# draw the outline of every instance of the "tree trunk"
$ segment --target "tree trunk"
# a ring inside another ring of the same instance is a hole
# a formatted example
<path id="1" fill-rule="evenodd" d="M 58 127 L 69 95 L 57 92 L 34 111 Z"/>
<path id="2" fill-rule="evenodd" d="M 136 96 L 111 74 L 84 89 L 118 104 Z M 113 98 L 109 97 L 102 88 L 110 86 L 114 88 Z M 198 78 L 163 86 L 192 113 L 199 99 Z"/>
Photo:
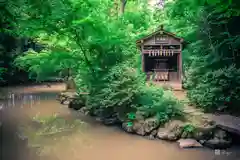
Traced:
<path id="1" fill-rule="evenodd" d="M 121 8 L 120 13 L 123 14 L 124 14 L 125 9 L 127 2 L 127 0 L 121 0 L 121 6 L 120 10 Z"/>

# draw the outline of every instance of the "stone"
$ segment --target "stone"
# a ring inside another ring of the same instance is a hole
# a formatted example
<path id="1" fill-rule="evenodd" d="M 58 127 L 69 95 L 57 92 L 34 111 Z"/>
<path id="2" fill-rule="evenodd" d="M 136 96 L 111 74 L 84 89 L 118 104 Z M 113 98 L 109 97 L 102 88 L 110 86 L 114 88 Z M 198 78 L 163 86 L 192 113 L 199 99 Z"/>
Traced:
<path id="1" fill-rule="evenodd" d="M 168 134 L 168 139 L 167 140 L 171 141 L 175 141 L 180 138 L 179 137 L 178 135 L 175 134 L 177 133 L 171 132 L 169 133 Z"/>
<path id="2" fill-rule="evenodd" d="M 144 120 L 144 112 L 138 111 L 134 114 L 136 115 L 136 120 Z"/>
<path id="3" fill-rule="evenodd" d="M 149 118 L 144 121 L 144 125 L 143 128 L 144 126 L 144 131 L 147 133 L 149 133 L 158 127 L 159 127 L 160 123 L 157 117 L 151 117 L 153 118 Z"/>
<path id="4" fill-rule="evenodd" d="M 201 140 L 205 139 L 205 137 L 204 133 L 200 131 L 196 131 L 193 135 L 193 138 L 197 140 Z"/>
<path id="5" fill-rule="evenodd" d="M 216 126 L 214 125 L 210 125 L 206 124 L 208 125 L 197 126 L 192 136 L 192 138 L 196 139 L 197 140 L 207 140 L 213 137 L 213 133 L 216 128 Z"/>
<path id="6" fill-rule="evenodd" d="M 155 136 L 154 136 L 150 134 L 150 135 L 146 137 L 150 140 L 155 140 Z"/>
<path id="7" fill-rule="evenodd" d="M 145 128 L 144 130 L 144 125 L 145 121 L 143 120 L 139 120 L 141 121 L 135 121 L 133 124 L 133 129 L 135 133 L 142 136 L 146 135 Z"/>
<path id="8" fill-rule="evenodd" d="M 166 123 L 164 128 L 160 127 L 158 130 L 157 137 L 160 139 L 172 141 L 175 141 L 181 137 L 183 130 L 184 123 L 182 121 L 174 120 L 167 123 Z"/>
<path id="9" fill-rule="evenodd" d="M 214 137 L 220 139 L 226 139 L 227 137 L 227 132 L 223 130 L 218 129 L 218 131 L 217 129 L 214 133 Z"/>
<path id="10" fill-rule="evenodd" d="M 163 128 L 159 128 L 158 130 L 157 137 L 160 139 L 164 140 L 168 140 L 168 136 L 169 132 L 167 129 Z"/>
<path id="11" fill-rule="evenodd" d="M 85 115 L 88 115 L 89 114 L 89 110 L 85 107 L 83 107 L 78 111 Z"/>
<path id="12" fill-rule="evenodd" d="M 68 104 L 68 108 L 72 108 L 73 109 L 78 110 L 85 106 L 86 105 L 81 102 L 83 101 L 79 99 L 75 99 L 73 100 Z"/>
<path id="13" fill-rule="evenodd" d="M 215 138 L 205 141 L 204 144 L 205 146 L 215 149 L 222 149 L 229 148 L 231 146 L 232 142 L 229 138 L 229 140 L 221 139 L 219 139 L 215 137 Z"/>
<path id="14" fill-rule="evenodd" d="M 132 123 L 130 122 L 123 122 L 122 125 L 123 130 L 129 133 L 133 133 L 134 132 Z M 130 124 L 131 124 L 131 125 L 130 126 Z"/>
<path id="15" fill-rule="evenodd" d="M 200 143 L 193 139 L 180 139 L 179 141 L 178 139 L 179 147 L 182 148 L 191 148 L 202 147 L 202 145 Z"/>
<path id="16" fill-rule="evenodd" d="M 120 123 L 120 122 L 117 117 L 110 117 L 112 118 L 107 118 L 103 119 L 103 123 L 106 125 L 114 125 Z"/>
<path id="17" fill-rule="evenodd" d="M 157 134 L 158 133 L 157 130 L 154 130 L 149 134 L 152 135 L 155 137 Z"/>
<path id="18" fill-rule="evenodd" d="M 60 103 L 64 105 L 69 105 L 70 104 L 70 100 L 67 99 L 63 101 Z"/>

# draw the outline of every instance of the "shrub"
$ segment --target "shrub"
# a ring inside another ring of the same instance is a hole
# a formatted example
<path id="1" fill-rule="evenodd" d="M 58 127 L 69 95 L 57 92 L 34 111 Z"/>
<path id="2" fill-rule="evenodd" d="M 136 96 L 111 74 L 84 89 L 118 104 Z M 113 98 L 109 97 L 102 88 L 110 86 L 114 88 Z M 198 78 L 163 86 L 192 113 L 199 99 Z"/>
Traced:
<path id="1" fill-rule="evenodd" d="M 182 110 L 182 106 L 178 100 L 174 97 L 171 91 L 164 91 L 162 88 L 152 85 L 150 86 L 143 86 L 140 93 L 138 93 L 137 98 L 137 102 L 139 106 L 138 110 L 145 113 L 145 118 L 151 117 L 153 116 L 157 116 L 160 121 L 160 122 L 164 123 L 173 118 L 177 118 L 183 116 L 181 110 Z"/>
<path id="2" fill-rule="evenodd" d="M 102 84 L 98 83 L 99 85 L 92 89 L 87 99 L 87 107 L 93 112 L 97 110 L 101 112 L 100 114 L 103 114 L 103 116 L 108 116 L 112 114 L 117 113 L 120 115 L 125 115 L 129 112 L 133 111 L 136 107 L 134 103 L 133 102 L 136 96 L 136 95 L 139 91 L 140 86 L 142 85 L 141 82 L 140 77 L 138 77 L 136 72 L 132 69 L 128 69 L 123 67 L 124 66 L 116 66 L 111 69 L 111 70 L 102 81 L 105 81 Z"/>
<path id="3" fill-rule="evenodd" d="M 145 77 L 138 73 L 136 69 L 126 67 L 126 65 L 119 65 L 114 67 L 113 67 L 103 80 L 99 79 L 97 83 L 99 84 L 93 88 L 90 88 L 93 90 L 89 90 L 90 94 L 87 96 L 86 105 L 92 114 L 103 117 L 109 117 L 116 114 L 122 119 L 127 119 L 131 121 L 135 115 L 137 111 L 143 112 L 145 118 L 157 116 L 161 122 L 165 122 L 174 117 L 182 116 L 181 111 L 181 104 L 175 99 L 170 91 L 165 91 L 161 88 L 153 85 L 147 86 L 145 82 Z M 79 81 L 77 84 L 83 83 L 83 81 L 79 79 Z M 98 83 L 102 81 L 104 83 Z"/>
<path id="4" fill-rule="evenodd" d="M 201 78 L 197 84 L 195 84 L 195 87 L 191 87 L 188 92 L 188 96 L 191 101 L 201 107 L 208 111 L 211 111 L 216 110 L 221 108 L 225 108 L 228 110 L 240 110 L 237 108 L 240 101 L 240 95 L 239 97 L 240 89 L 240 69 L 235 68 L 232 64 L 232 66 L 219 69 L 203 74 Z M 190 78 L 188 83 L 193 83 Z"/>

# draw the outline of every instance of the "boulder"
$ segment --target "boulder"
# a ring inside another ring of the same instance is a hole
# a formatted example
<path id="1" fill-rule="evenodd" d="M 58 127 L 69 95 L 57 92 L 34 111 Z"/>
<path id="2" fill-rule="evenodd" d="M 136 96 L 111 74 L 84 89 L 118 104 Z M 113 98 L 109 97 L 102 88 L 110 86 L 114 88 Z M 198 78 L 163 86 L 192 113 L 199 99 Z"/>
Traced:
<path id="1" fill-rule="evenodd" d="M 174 141 L 180 138 L 182 134 L 183 130 L 184 124 L 182 121 L 176 120 L 174 120 L 170 122 L 165 124 L 165 127 L 160 127 L 158 130 L 157 137 L 160 139 L 172 141 Z"/>
<path id="2" fill-rule="evenodd" d="M 215 138 L 222 139 L 227 139 L 228 137 L 227 132 L 223 130 L 218 129 L 218 130 L 215 131 L 214 136 Z"/>
<path id="3" fill-rule="evenodd" d="M 61 100 L 61 104 L 65 105 L 69 105 L 71 101 L 69 100 L 71 99 L 66 99 L 62 101 Z"/>
<path id="4" fill-rule="evenodd" d="M 144 114 L 146 113 L 139 111 L 138 110 L 135 114 L 136 116 L 136 120 L 144 120 Z"/>
<path id="5" fill-rule="evenodd" d="M 202 147 L 202 145 L 200 143 L 193 139 L 180 139 L 179 141 L 178 139 L 179 147 L 182 148 L 191 148 Z"/>
<path id="6" fill-rule="evenodd" d="M 174 121 L 171 121 L 165 124 L 165 127 L 160 127 L 158 130 L 157 137 L 160 139 L 172 141 L 175 141 L 181 137 L 183 129 L 184 123 L 182 121 L 176 120 L 172 120 Z"/>
<path id="7" fill-rule="evenodd" d="M 146 135 L 145 128 L 144 130 L 144 125 L 145 121 L 144 120 L 141 120 L 133 122 L 133 129 L 135 133 L 142 136 Z"/>
<path id="8" fill-rule="evenodd" d="M 232 144 L 232 140 L 226 131 L 218 129 L 216 129 L 214 133 L 214 134 L 213 138 L 208 140 L 204 142 L 204 146 L 205 145 L 211 148 L 218 149 L 222 149 L 229 148 L 231 145 Z"/>
<path id="9" fill-rule="evenodd" d="M 123 130 L 129 133 L 133 133 L 134 132 L 133 127 L 133 126 L 132 122 L 123 122 L 122 125 Z"/>
<path id="10" fill-rule="evenodd" d="M 211 138 L 212 136 L 213 138 L 213 133 L 216 127 L 215 125 L 205 125 L 201 126 L 197 126 L 193 135 L 193 138 L 197 140 L 207 140 Z"/>
<path id="11" fill-rule="evenodd" d="M 113 125 L 121 123 L 120 122 L 120 120 L 116 117 L 109 117 L 111 118 L 107 118 L 103 119 L 103 123 L 106 125 Z"/>
<path id="12" fill-rule="evenodd" d="M 157 137 L 160 139 L 164 140 L 168 140 L 168 135 L 170 131 L 168 129 L 164 128 L 159 128 L 158 130 Z"/>
<path id="13" fill-rule="evenodd" d="M 229 140 L 219 139 L 215 137 L 215 138 L 205 141 L 204 144 L 205 146 L 215 149 L 222 149 L 229 148 L 231 146 L 232 142 L 229 138 Z"/>
<path id="14" fill-rule="evenodd" d="M 68 104 L 68 108 L 72 108 L 73 109 L 78 110 L 85 106 L 85 105 L 81 99 L 74 99 Z"/>
<path id="15" fill-rule="evenodd" d="M 77 92 L 70 92 L 64 91 L 66 92 L 61 92 L 58 97 L 60 97 L 58 98 L 64 97 L 72 99 L 79 97 L 78 96 Z"/>
<path id="16" fill-rule="evenodd" d="M 153 130 L 150 134 L 150 135 L 147 136 L 147 139 L 152 140 L 154 140 L 157 134 L 157 130 Z"/>
<path id="17" fill-rule="evenodd" d="M 158 131 L 157 130 L 153 130 L 150 135 L 153 135 L 155 137 L 157 135 Z"/>
<path id="18" fill-rule="evenodd" d="M 89 113 L 89 109 L 88 111 L 87 107 L 83 107 L 78 111 L 85 115 L 88 115 Z"/>
<path id="19" fill-rule="evenodd" d="M 145 120 L 143 126 L 144 124 L 143 128 L 144 126 L 144 131 L 147 133 L 149 133 L 155 129 L 159 127 L 160 123 L 157 117 L 151 117 L 153 118 L 149 118 Z"/>
<path id="20" fill-rule="evenodd" d="M 75 92 L 64 92 L 60 93 L 60 94 L 57 99 L 59 100 L 61 104 L 65 105 L 69 105 L 71 101 L 78 98 L 78 94 Z"/>

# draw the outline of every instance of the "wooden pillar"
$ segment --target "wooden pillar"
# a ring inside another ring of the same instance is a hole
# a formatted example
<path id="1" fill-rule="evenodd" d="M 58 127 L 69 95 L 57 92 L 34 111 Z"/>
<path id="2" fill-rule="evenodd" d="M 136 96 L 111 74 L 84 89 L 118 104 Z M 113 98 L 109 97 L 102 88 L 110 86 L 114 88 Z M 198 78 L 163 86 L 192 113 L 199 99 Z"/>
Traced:
<path id="1" fill-rule="evenodd" d="M 179 56 L 178 60 L 179 58 L 179 80 L 182 84 L 182 52 L 180 51 L 178 55 L 179 55 L 178 58 Z"/>
<path id="2" fill-rule="evenodd" d="M 143 51 L 144 50 L 143 47 L 143 43 L 141 46 L 141 51 L 142 65 L 142 71 L 145 72 L 145 59 Z"/>

